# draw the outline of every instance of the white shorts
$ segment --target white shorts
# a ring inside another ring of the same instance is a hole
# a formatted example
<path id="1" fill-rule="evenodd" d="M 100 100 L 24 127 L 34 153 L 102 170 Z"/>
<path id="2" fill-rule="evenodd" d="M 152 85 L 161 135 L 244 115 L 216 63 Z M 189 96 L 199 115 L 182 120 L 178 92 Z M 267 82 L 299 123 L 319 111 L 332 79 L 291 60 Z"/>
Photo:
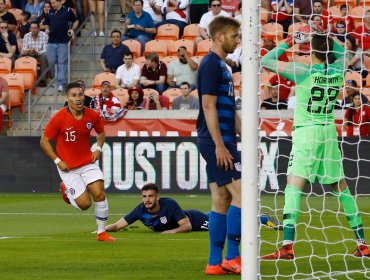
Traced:
<path id="1" fill-rule="evenodd" d="M 97 164 L 89 164 L 78 168 L 74 169 L 67 171 L 69 172 L 62 171 L 58 168 L 57 168 L 61 178 L 67 188 L 67 189 L 71 196 L 75 199 L 81 195 L 86 189 L 86 186 L 96 181 L 105 179 L 101 170 Z"/>

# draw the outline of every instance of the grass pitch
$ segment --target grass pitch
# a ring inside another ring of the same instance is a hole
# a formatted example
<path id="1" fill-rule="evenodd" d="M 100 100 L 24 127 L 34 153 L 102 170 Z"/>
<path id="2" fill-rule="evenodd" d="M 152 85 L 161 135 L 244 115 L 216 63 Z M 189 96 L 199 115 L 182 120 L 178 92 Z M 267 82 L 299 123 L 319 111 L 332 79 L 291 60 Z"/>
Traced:
<path id="1" fill-rule="evenodd" d="M 169 235 L 162 235 L 151 231 L 138 222 L 123 231 L 111 234 L 118 239 L 115 243 L 95 242 L 95 235 L 90 233 L 96 228 L 93 207 L 86 212 L 78 211 L 64 203 L 59 194 L 0 194 L 0 279 L 122 279 L 127 280 L 154 279 L 169 279 L 190 280 L 215 278 L 203 274 L 208 255 L 208 232 L 203 232 Z M 336 214 L 338 208 L 336 199 L 332 197 L 302 197 L 302 212 L 297 230 L 296 261 L 262 261 L 260 269 L 263 279 L 365 279 L 370 278 L 367 267 L 370 271 L 370 259 L 360 259 L 350 256 L 356 245 L 353 238 L 353 234 L 348 228 L 344 214 Z M 110 224 L 135 207 L 140 201 L 139 196 L 129 196 L 121 194 L 108 194 L 110 209 Z M 198 209 L 205 212 L 209 211 L 211 197 L 206 195 L 196 196 L 172 195 L 184 209 Z M 262 226 L 261 231 L 261 254 L 271 253 L 280 245 L 283 238 L 282 233 Z M 283 196 L 262 196 L 263 210 L 282 218 Z M 368 198 L 360 197 L 358 201 L 365 227 L 365 234 L 370 235 L 369 227 L 370 223 L 370 205 Z M 240 279 L 239 276 L 228 275 L 220 278 Z"/>

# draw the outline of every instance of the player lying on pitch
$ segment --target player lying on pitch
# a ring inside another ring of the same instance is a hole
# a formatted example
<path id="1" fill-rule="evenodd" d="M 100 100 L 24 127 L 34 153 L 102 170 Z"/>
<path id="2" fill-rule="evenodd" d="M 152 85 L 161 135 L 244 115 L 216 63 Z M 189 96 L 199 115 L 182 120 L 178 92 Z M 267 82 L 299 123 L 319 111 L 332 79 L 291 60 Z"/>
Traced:
<path id="1" fill-rule="evenodd" d="M 139 220 L 146 226 L 152 230 L 166 234 L 180 233 L 192 231 L 208 231 L 209 216 L 208 213 L 204 213 L 197 210 L 182 210 L 181 208 L 175 200 L 170 198 L 160 198 L 158 191 L 158 186 L 150 183 L 143 186 L 141 192 L 142 203 L 138 205 L 135 209 L 115 223 L 107 226 L 106 229 L 107 232 L 115 232 L 128 226 L 138 220 Z M 265 214 L 261 215 L 261 223 L 269 227 L 276 229 L 280 229 L 282 227 L 279 221 Z"/>

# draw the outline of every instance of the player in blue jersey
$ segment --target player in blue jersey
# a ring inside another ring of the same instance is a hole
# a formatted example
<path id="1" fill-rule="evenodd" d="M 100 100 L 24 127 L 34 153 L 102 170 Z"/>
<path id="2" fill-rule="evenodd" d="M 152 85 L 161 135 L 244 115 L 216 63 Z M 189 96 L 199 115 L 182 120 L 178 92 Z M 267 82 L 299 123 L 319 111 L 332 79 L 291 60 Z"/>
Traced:
<path id="1" fill-rule="evenodd" d="M 138 205 L 135 209 L 115 223 L 107 226 L 105 231 L 110 232 L 117 231 L 128 226 L 138 220 L 139 220 L 146 226 L 152 230 L 166 234 L 181 233 L 191 231 L 208 231 L 208 221 L 209 219 L 208 214 L 195 210 L 182 210 L 176 201 L 170 198 L 160 198 L 158 191 L 158 186 L 150 183 L 143 186 L 142 189 L 142 203 Z"/>
<path id="2" fill-rule="evenodd" d="M 241 234 L 241 155 L 237 148 L 237 134 L 241 135 L 241 121 L 235 110 L 235 101 L 233 80 L 225 62 L 227 54 L 232 53 L 240 42 L 240 23 L 232 18 L 219 16 L 209 24 L 209 31 L 212 41 L 212 45 L 210 53 L 204 57 L 199 67 L 197 81 L 200 106 L 197 123 L 198 145 L 200 152 L 207 164 L 206 169 L 212 196 L 212 207 L 209 220 L 210 254 L 205 273 L 212 275 L 222 275 L 231 272 L 237 274 L 241 272 L 241 264 L 239 248 Z M 222 261 L 222 253 L 226 237 L 228 242 L 226 256 Z"/>

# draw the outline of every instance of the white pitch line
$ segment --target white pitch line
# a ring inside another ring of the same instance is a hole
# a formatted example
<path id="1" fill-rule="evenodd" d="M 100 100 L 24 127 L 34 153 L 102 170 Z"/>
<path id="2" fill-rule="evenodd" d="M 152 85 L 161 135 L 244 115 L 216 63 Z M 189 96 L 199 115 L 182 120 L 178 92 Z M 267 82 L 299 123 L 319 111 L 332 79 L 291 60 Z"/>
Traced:
<path id="1" fill-rule="evenodd" d="M 41 236 L 43 237 L 32 236 L 26 237 L 28 236 L 0 236 L 0 240 L 13 239 L 60 239 L 75 240 L 79 240 L 83 238 L 77 238 L 59 237 L 53 237 Z M 208 235 L 207 238 L 189 238 L 191 239 L 186 238 L 186 239 L 175 238 L 163 239 L 166 241 L 201 241 L 208 240 Z M 129 238 L 127 237 L 125 238 L 115 237 L 116 240 L 143 240 L 141 239 Z M 86 239 L 85 237 L 82 239 Z M 150 233 L 151 235 L 151 232 L 147 232 Z"/>
<path id="2" fill-rule="evenodd" d="M 341 272 L 339 271 L 331 273 L 328 273 L 328 275 L 318 276 L 316 276 L 312 278 L 305 278 L 302 280 L 312 280 L 321 279 L 330 278 L 334 276 L 346 275 L 356 273 L 363 273 L 367 271 L 368 270 L 350 270 L 352 271 Z"/>
<path id="3" fill-rule="evenodd" d="M 0 213 L 0 215 L 31 215 L 50 216 L 74 216 L 79 215 L 86 216 L 93 216 L 96 214 L 82 213 L 46 213 L 28 212 L 11 213 L 7 213 L 3 212 L 5 213 Z M 122 216 L 126 214 L 124 213 L 122 214 L 109 214 L 109 216 Z"/>

